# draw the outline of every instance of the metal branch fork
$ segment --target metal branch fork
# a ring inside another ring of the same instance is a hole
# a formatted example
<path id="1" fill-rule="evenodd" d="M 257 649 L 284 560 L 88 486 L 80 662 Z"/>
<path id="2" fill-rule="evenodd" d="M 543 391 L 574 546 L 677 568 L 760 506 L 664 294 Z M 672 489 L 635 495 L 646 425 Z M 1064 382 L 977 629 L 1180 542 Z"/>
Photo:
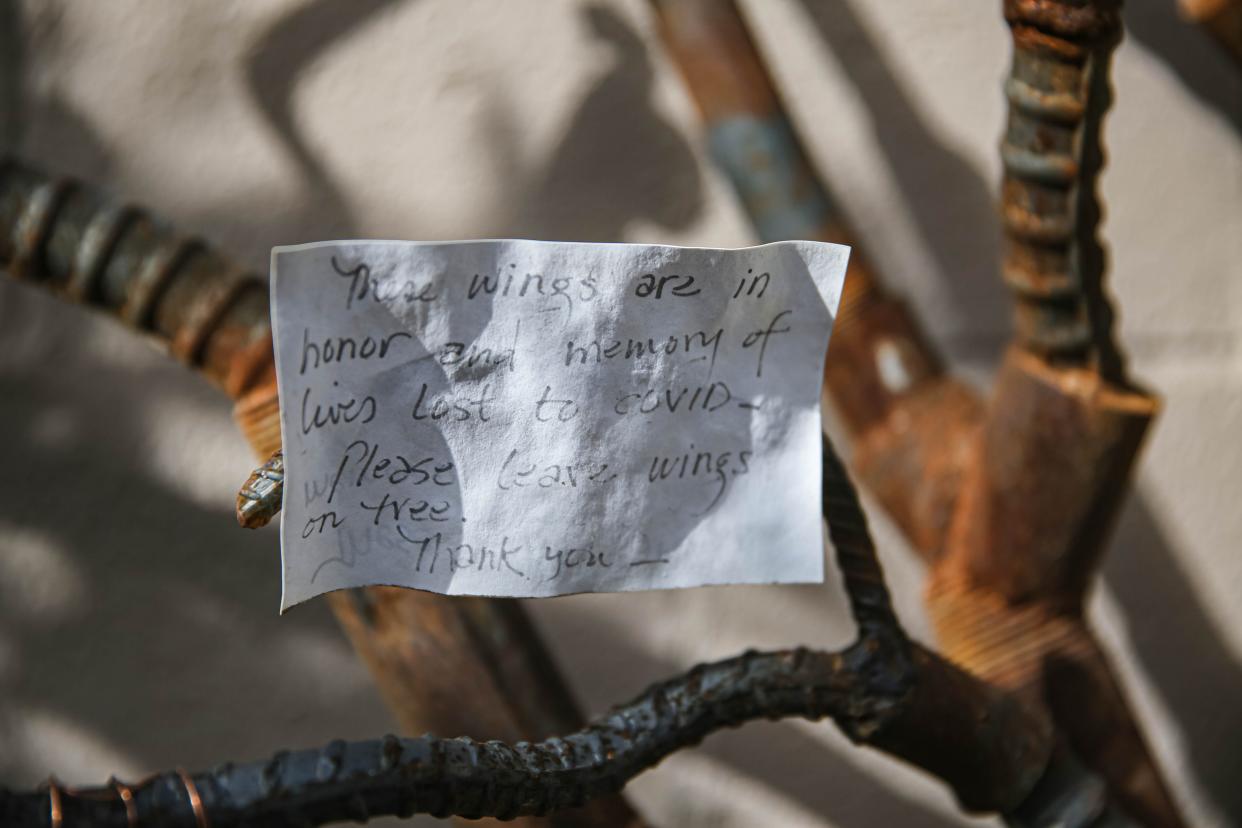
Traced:
<path id="1" fill-rule="evenodd" d="M 1002 217 L 1007 242 L 1002 274 L 1016 296 L 1015 326 L 1019 345 L 1056 362 L 1083 363 L 1092 358 L 1102 377 L 1119 381 L 1125 370 L 1112 335 L 1112 311 L 1104 290 L 1105 252 L 1097 236 L 1100 213 L 1095 184 L 1104 161 L 1100 135 L 1103 118 L 1112 100 L 1109 79 L 1110 56 L 1121 38 L 1120 0 L 1004 0 L 1004 13 L 1013 33 L 1013 64 L 1005 88 L 1010 113 L 1000 154 L 1005 168 Z"/>

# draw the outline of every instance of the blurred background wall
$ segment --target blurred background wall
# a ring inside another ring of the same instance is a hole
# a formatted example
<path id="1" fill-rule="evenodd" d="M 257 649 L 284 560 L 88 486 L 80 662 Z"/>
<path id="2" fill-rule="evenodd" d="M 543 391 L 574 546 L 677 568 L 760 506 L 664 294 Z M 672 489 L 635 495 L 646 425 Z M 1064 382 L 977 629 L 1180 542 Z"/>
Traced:
<path id="1" fill-rule="evenodd" d="M 693 109 L 640 1 L 450 0 L 146 0 L 0 0 L 0 148 L 147 204 L 263 271 L 270 246 L 341 237 L 436 239 L 510 236 L 740 246 L 754 238 L 731 192 L 707 162 Z M 231 503 L 252 462 L 221 395 L 113 324 L 6 281 L 0 283 L 0 784 L 31 786 L 51 772 L 72 783 L 263 756 L 278 748 L 378 735 L 394 726 L 322 601 L 278 619 L 278 535 L 235 528 Z M 1105 126 L 1110 159 L 1102 181 L 1114 292 L 1135 374 L 1162 392 L 1166 400 L 1091 606 L 1183 806 L 1198 826 L 1242 823 L 1242 449 L 1242 75 L 1202 32 L 1177 20 L 1173 0 L 1128 0 L 1129 36 L 1116 55 L 1116 105 Z M 1008 332 L 1008 307 L 997 275 L 998 231 L 994 210 L 1008 40 L 998 4 L 952 0 L 753 0 L 743 3 L 812 152 L 886 275 L 916 306 L 938 343 L 970 378 L 986 383 Z M 829 724 L 755 724 L 678 755 L 631 786 L 636 803 L 660 826 L 946 826 L 966 823 L 940 786 L 846 742 Z M 841 646 L 851 635 L 834 578 L 823 587 L 733 588 L 554 599 L 528 604 L 575 688 L 593 713 L 690 664 L 756 646 Z M 905 622 L 925 639 L 920 569 L 877 509 L 871 511 Z"/>

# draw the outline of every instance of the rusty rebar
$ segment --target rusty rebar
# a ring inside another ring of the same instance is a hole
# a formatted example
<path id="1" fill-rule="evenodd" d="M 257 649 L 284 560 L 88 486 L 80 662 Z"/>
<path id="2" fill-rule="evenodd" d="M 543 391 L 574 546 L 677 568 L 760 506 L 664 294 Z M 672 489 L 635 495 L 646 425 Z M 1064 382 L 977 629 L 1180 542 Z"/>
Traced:
<path id="1" fill-rule="evenodd" d="M 712 731 L 754 719 L 797 715 L 815 719 L 829 714 L 864 721 L 878 697 L 859 692 L 860 676 L 845 666 L 851 655 L 796 651 L 750 654 L 694 669 L 684 676 L 652 687 L 643 695 L 582 731 L 537 743 L 480 742 L 467 738 L 440 740 L 432 737 L 332 743 L 318 750 L 282 751 L 266 761 L 227 765 L 190 776 L 212 828 L 246 825 L 309 826 L 389 815 L 407 817 L 415 813 L 472 818 L 550 814 L 620 789 L 626 781 L 672 752 L 698 742 Z M 64 828 L 145 825 L 194 828 L 196 821 L 182 776 L 172 771 L 132 786 L 132 806 L 128 812 L 116 789 L 62 790 L 58 796 Z M 47 791 L 0 795 L 0 822 L 13 828 L 50 826 Z"/>
<path id="2" fill-rule="evenodd" d="M 1120 0 L 1004 0 L 1004 15 L 1012 31 L 1013 61 L 1005 90 L 1010 112 L 1000 154 L 1004 165 L 1002 218 L 1005 234 L 1003 274 L 1016 299 L 1015 327 L 1018 344 L 1054 362 L 1094 366 L 1108 381 L 1120 381 L 1125 370 L 1112 334 L 1113 313 L 1104 292 L 1105 252 L 1097 236 L 1100 214 L 1095 185 L 1104 160 L 1100 127 L 1111 100 L 1109 73 L 1111 54 L 1121 38 Z"/>
<path id="3" fill-rule="evenodd" d="M 301 828 L 348 820 L 362 822 L 384 815 L 408 817 L 416 813 L 470 818 L 553 814 L 621 789 L 626 782 L 677 750 L 697 744 L 712 732 L 756 719 L 833 717 L 855 741 L 883 743 L 886 723 L 898 703 L 876 679 L 876 663 L 884 656 L 871 644 L 861 643 L 839 654 L 798 649 L 771 653 L 750 652 L 721 662 L 697 666 L 684 675 L 656 685 L 581 731 L 535 743 L 394 737 L 358 742 L 335 741 L 319 749 L 280 752 L 265 761 L 224 764 L 202 773 L 166 772 L 130 786 L 114 782 L 92 789 L 53 788 L 23 793 L 0 790 L 0 822 L 13 828 L 54 828 L 49 802 L 56 802 L 59 828 L 133 828 L 144 825 L 179 828 L 258 826 Z M 1092 826 L 1108 806 L 1104 798 L 1088 803 L 1093 811 L 1059 798 L 1031 802 L 1031 792 L 1044 789 L 1046 776 L 1036 774 L 1039 783 L 1028 789 L 1013 813 L 1039 814 L 1041 818 L 1012 824 L 1026 826 Z M 1103 789 L 1088 773 L 1082 776 L 1095 792 Z M 936 723 L 923 718 L 923 731 L 933 730 Z"/>
<path id="4" fill-rule="evenodd" d="M 266 283 L 259 276 L 233 265 L 196 238 L 184 236 L 140 210 L 115 202 L 71 179 L 49 177 L 10 160 L 0 159 L 0 260 L 17 279 L 39 283 L 72 301 L 111 311 L 132 327 L 163 339 L 176 357 L 200 371 L 235 398 L 271 379 L 271 343 Z"/>
<path id="5" fill-rule="evenodd" d="M 1084 618 L 1084 602 L 1124 495 L 1143 439 L 1158 409 L 1158 400 L 1129 381 L 1112 329 L 1112 309 L 1104 291 L 1105 253 L 1097 235 L 1100 215 L 1095 188 L 1103 161 L 1100 126 L 1111 99 L 1109 72 L 1111 54 L 1121 36 L 1120 0 L 1004 0 L 1003 9 L 1012 32 L 1013 62 L 1005 88 L 1010 110 L 1001 152 L 1005 168 L 1002 215 L 1006 239 L 1003 275 L 1016 294 L 1016 343 L 1002 363 L 974 456 L 964 473 L 944 556 L 934 571 L 926 598 L 944 651 L 983 678 L 1043 703 L 1078 755 L 1104 778 L 1119 804 L 1146 825 L 1177 826 L 1184 823 L 1116 677 Z"/>
<path id="6" fill-rule="evenodd" d="M 855 439 L 854 465 L 919 552 L 934 562 L 928 602 L 946 653 L 981 674 L 1046 706 L 1131 809 L 1153 824 L 1177 824 L 1177 813 L 1117 683 L 1080 612 L 1144 431 L 1158 403 L 1128 383 L 1111 331 L 1111 312 L 1103 290 L 1104 256 L 1096 236 L 1099 214 L 1094 191 L 1102 157 L 1099 130 L 1108 102 L 1107 59 L 1119 34 L 1115 2 L 1048 1 L 1005 4 L 1015 43 L 1014 67 L 1006 87 L 1012 111 L 1004 144 L 1007 244 L 1004 274 L 1019 296 L 1019 342 L 1027 349 L 1007 357 L 986 422 L 979 399 L 960 384 L 941 381 L 939 363 L 924 342 L 900 332 L 917 330 L 907 314 L 893 315 L 868 271 L 862 281 L 867 301 L 844 304 L 828 362 L 828 387 Z M 795 196 L 820 187 L 780 108 L 778 95 L 731 0 L 656 0 L 662 30 L 701 112 L 716 162 L 739 192 L 761 238 L 768 232 L 763 210 L 792 214 Z M 929 366 L 910 387 L 891 394 L 876 368 L 883 358 L 903 352 L 923 355 L 914 363 Z M 739 120 L 755 134 L 742 153 L 724 154 L 715 135 L 723 124 L 740 134 Z M 1077 688 L 1079 703 L 1065 704 L 1068 688 Z M 844 222 L 835 215 L 831 232 L 842 234 Z M 832 211 L 831 198 L 808 201 Z"/>

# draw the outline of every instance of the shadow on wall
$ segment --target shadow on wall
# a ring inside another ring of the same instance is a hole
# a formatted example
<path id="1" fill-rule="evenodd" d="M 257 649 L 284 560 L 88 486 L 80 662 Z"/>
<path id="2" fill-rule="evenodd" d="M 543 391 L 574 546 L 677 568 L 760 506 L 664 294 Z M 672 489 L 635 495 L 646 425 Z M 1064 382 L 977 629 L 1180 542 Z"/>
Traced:
<path id="1" fill-rule="evenodd" d="M 495 93 L 480 133 L 489 141 L 496 181 L 509 182 L 509 190 L 497 195 L 507 212 L 489 232 L 499 235 L 578 241 L 619 241 L 632 221 L 643 220 L 671 230 L 685 229 L 702 213 L 703 186 L 695 154 L 682 135 L 652 105 L 654 72 L 646 46 L 638 32 L 615 12 L 603 6 L 588 6 L 581 12 L 582 24 L 593 40 L 611 53 L 612 65 L 583 98 L 561 139 L 543 160 L 532 163 L 520 157 L 518 136 L 522 121 L 509 107 L 505 97 Z"/>
<path id="2" fill-rule="evenodd" d="M 1127 0 L 1122 12 L 1127 35 L 1134 38 L 1161 60 L 1191 94 L 1213 109 L 1237 131 L 1242 132 L 1242 77 L 1236 64 L 1206 30 L 1179 16 L 1176 0 Z"/>
<path id="3" fill-rule="evenodd" d="M 23 582 L 21 568 L 3 567 L 0 631 L 17 638 L 15 680 L 4 682 L 5 707 L 51 713 L 150 768 L 179 762 L 207 768 L 221 759 L 259 757 L 289 741 L 314 743 L 351 731 L 358 736 L 390 726 L 373 689 L 358 677 L 352 656 L 322 604 L 281 620 L 277 615 L 279 567 L 275 532 L 249 533 L 237 530 L 225 495 L 218 509 L 204 505 L 169 483 L 169 459 L 157 460 L 158 431 L 168 440 L 178 412 L 209 411 L 225 421 L 228 404 L 201 381 L 173 365 L 161 365 L 136 350 L 138 364 L 121 366 L 84 348 L 71 355 L 45 352 L 34 360 L 24 345 L 22 365 L 0 374 L 0 423 L 5 461 L 0 471 L 2 542 L 34 578 L 48 561 L 61 563 L 47 571 L 69 576 L 61 583 Z M 37 317 L 45 304 L 57 311 L 40 337 L 97 341 L 102 321 L 89 319 L 85 311 L 55 307 L 52 299 L 28 287 L 0 284 L 0 304 L 14 315 Z M 184 432 L 185 465 L 193 465 L 194 429 Z M 63 755 L 77 746 L 46 745 L 37 755 Z M 5 768 L 24 777 L 65 768 Z M 23 325 L 13 324 L 7 344 L 13 345 Z M 43 366 L 57 363 L 63 371 L 49 373 Z"/>
<path id="4" fill-rule="evenodd" d="M 943 279 L 948 292 L 972 319 L 995 320 L 995 332 L 988 331 L 981 357 L 994 364 L 998 359 L 1010 316 L 1009 294 L 999 279 L 1000 231 L 994 186 L 985 180 L 970 162 L 943 143 L 927 123 L 885 59 L 884 54 L 847 0 L 802 0 L 805 9 L 829 50 L 869 111 L 877 145 L 884 156 L 920 234 L 923 245 L 934 257 L 935 267 L 928 270 Z M 998 88 L 1001 79 L 981 78 L 989 93 Z M 921 272 L 912 278 L 927 278 Z"/>
<path id="5" fill-rule="evenodd" d="M 683 137 L 652 107 L 653 70 L 643 39 L 620 15 L 603 6 L 586 6 L 581 13 L 583 24 L 594 40 L 613 54 L 612 66 L 583 99 L 562 138 L 546 158 L 531 164 L 517 152 L 522 119 L 509 109 L 506 97 L 496 93 L 479 133 L 490 142 L 495 179 L 503 189 L 494 196 L 503 213 L 495 228 L 478 228 L 481 237 L 509 236 L 587 241 L 617 241 L 631 222 L 641 219 L 672 230 L 687 228 L 702 212 L 702 184 L 695 155 Z M 247 84 L 257 108 L 298 169 L 303 192 L 272 228 L 270 236 L 285 238 L 350 238 L 360 234 L 344 194 L 323 159 L 314 152 L 299 130 L 293 107 L 297 86 L 304 73 L 334 47 L 378 14 L 396 5 L 396 0 L 316 0 L 276 20 L 258 36 L 246 62 Z"/>
<path id="6" fill-rule="evenodd" d="M 1110 554 L 1105 559 L 1104 580 L 1122 609 L 1131 641 L 1141 667 L 1178 723 L 1196 782 L 1226 817 L 1242 822 L 1242 745 L 1238 738 L 1242 731 L 1242 669 L 1208 613 L 1141 490 L 1122 514 Z"/>
<path id="7" fill-rule="evenodd" d="M 504 96 L 496 94 L 480 133 L 491 142 L 491 163 L 497 168 L 495 179 L 504 189 L 494 197 L 506 213 L 495 230 L 482 231 L 479 236 L 511 236 L 589 241 L 617 241 L 631 222 L 640 219 L 671 229 L 684 229 L 701 213 L 701 183 L 694 154 L 683 138 L 652 106 L 653 70 L 640 35 L 614 11 L 601 6 L 587 6 L 582 12 L 583 23 L 594 39 L 613 53 L 613 64 L 582 101 L 562 139 L 543 161 L 530 164 L 517 151 L 522 120 L 509 110 Z M 376 15 L 396 5 L 396 0 L 316 0 L 278 19 L 257 37 L 246 63 L 248 86 L 257 108 L 298 169 L 303 192 L 270 233 L 283 238 L 350 238 L 360 234 L 343 193 L 327 165 L 302 137 L 292 106 L 300 78 L 315 62 Z"/>
<path id="8" fill-rule="evenodd" d="M 41 58 L 48 60 L 70 47 L 63 42 L 58 15 L 50 9 L 36 6 L 23 13 L 19 3 L 9 0 L 0 0 L 0 156 L 11 149 L 20 157 L 55 158 L 58 162 L 56 173 L 94 180 L 107 180 L 112 170 L 111 154 L 88 121 L 55 87 L 36 89 L 30 87 L 26 74 L 31 58 L 26 40 L 37 40 Z M 38 31 L 38 38 L 25 38 L 24 34 L 33 29 Z"/>
<path id="9" fill-rule="evenodd" d="M 246 59 L 246 79 L 255 106 L 297 167 L 302 191 L 294 203 L 277 217 L 265 216 L 273 237 L 308 241 L 335 238 L 356 238 L 359 234 L 345 194 L 335 181 L 328 167 L 309 146 L 297 124 L 294 109 L 294 96 L 302 76 L 310 67 L 378 14 L 395 5 L 398 0 L 314 0 L 277 19 L 257 37 Z"/>

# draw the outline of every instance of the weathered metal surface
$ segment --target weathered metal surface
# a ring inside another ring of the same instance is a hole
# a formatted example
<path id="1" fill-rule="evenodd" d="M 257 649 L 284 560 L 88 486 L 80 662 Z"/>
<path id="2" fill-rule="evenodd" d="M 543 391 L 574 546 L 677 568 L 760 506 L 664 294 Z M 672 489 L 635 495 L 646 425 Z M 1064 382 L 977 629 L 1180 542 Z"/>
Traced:
<path id="1" fill-rule="evenodd" d="M 1013 828 L 1116 828 L 1133 824 L 1127 816 L 1121 812 L 1110 798 L 1103 783 L 1065 749 L 1056 752 L 1044 777 L 1023 806 L 1006 815 L 1006 824 Z"/>
<path id="2" fill-rule="evenodd" d="M 1004 164 L 1002 219 L 1006 237 L 1002 271 L 1016 298 L 1015 326 L 1018 344 L 1055 361 L 1094 365 L 1107 379 L 1118 380 L 1122 374 L 1121 359 L 1112 345 L 1112 312 L 1104 294 L 1105 255 L 1096 233 L 1100 215 L 1095 185 L 1103 159 L 1100 138 L 1101 121 L 1111 101 L 1109 66 L 1112 52 L 1121 37 L 1120 0 L 1005 0 L 1004 9 L 1014 45 L 1012 68 L 1005 89 L 1009 104 L 1008 122 L 1000 153 Z"/>
<path id="3" fill-rule="evenodd" d="M 233 410 L 233 417 L 257 457 L 262 458 L 269 458 L 276 452 L 282 450 L 282 439 L 280 419 L 279 398 L 275 382 L 272 382 L 255 389 L 235 402 Z"/>
<path id="4" fill-rule="evenodd" d="M 852 740 L 873 745 L 936 773 L 949 782 L 967 807 L 1001 811 L 1034 810 L 1030 797 L 1046 777 L 1053 736 L 1045 718 L 908 641 L 895 618 L 858 498 L 831 446 L 824 444 L 824 511 L 859 631 L 859 641 L 841 653 L 800 650 L 749 654 L 700 667 L 654 687 L 580 731 L 534 743 L 424 738 L 331 743 L 322 749 L 279 753 L 266 761 L 224 766 L 202 774 L 166 773 L 135 785 L 75 791 L 57 788 L 25 794 L 0 791 L 0 816 L 13 825 L 49 826 L 52 802 L 63 825 L 89 824 L 107 828 L 151 823 L 168 826 L 233 825 L 310 826 L 349 819 L 361 821 L 387 813 L 509 817 L 552 813 L 619 790 L 630 779 L 674 751 L 697 743 L 713 731 L 758 718 L 831 717 Z M 1055 819 L 1057 810 L 1041 809 Z"/>
<path id="5" fill-rule="evenodd" d="M 1040 709 L 1011 698 L 909 641 L 894 614 L 862 506 L 844 467 L 826 438 L 823 453 L 824 513 L 853 616 L 859 628 L 859 640 L 849 652 L 862 651 L 859 672 L 869 677 L 870 693 L 887 699 L 882 720 L 871 721 L 835 714 L 834 719 L 848 736 L 886 751 L 932 773 L 951 787 L 963 807 L 969 810 L 1006 812 L 1023 804 L 1047 767 L 1054 739 L 1052 724 Z"/>
<path id="6" fill-rule="evenodd" d="M 1099 217 L 1094 188 L 1100 165 L 1099 125 L 1108 103 L 1107 58 L 1120 33 L 1116 2 L 1006 2 L 1015 44 L 1014 67 L 1006 87 L 1011 113 L 1002 153 L 1007 172 L 1004 190 L 1008 236 L 1004 273 L 1019 298 L 1019 341 L 1050 364 L 1029 355 L 1040 394 L 1008 372 L 984 426 L 984 407 L 970 389 L 945 379 L 941 367 L 904 308 L 883 294 L 862 257 L 854 257 L 826 371 L 827 389 L 854 437 L 853 464 L 920 553 L 934 563 L 930 604 L 933 615 L 974 618 L 973 624 L 940 624 L 941 641 L 953 659 L 1026 694 L 1053 713 L 1092 766 L 1128 768 L 1129 784 L 1159 803 L 1165 791 L 1111 672 L 1078 616 L 1050 616 L 1049 607 L 1080 607 L 1152 406 L 1150 398 L 1125 386 L 1122 360 L 1111 342 L 1111 313 L 1102 293 L 1103 254 L 1095 235 Z M 782 119 L 778 98 L 733 3 L 723 0 L 656 1 L 663 36 L 669 43 L 709 129 L 742 113 L 754 119 Z M 767 211 L 789 214 L 790 193 L 816 188 L 817 182 L 762 186 L 814 175 L 796 141 L 767 142 L 776 149 L 717 160 L 738 190 L 762 237 L 768 231 Z M 962 581 L 961 540 L 951 561 L 936 562 L 952 525 L 972 534 L 970 564 L 995 580 L 970 582 L 969 595 L 948 593 L 943 584 Z M 853 243 L 839 215 L 829 212 L 827 230 L 811 237 Z M 1075 709 L 1062 703 L 1068 692 L 1086 694 Z M 1005 474 L 981 474 L 977 464 L 998 464 Z M 974 502 L 957 501 L 964 489 Z"/>
<path id="7" fill-rule="evenodd" d="M 680 69 L 703 120 L 709 152 L 738 195 L 763 242 L 802 238 L 834 241 L 851 235 L 827 190 L 821 185 L 764 69 L 761 58 L 734 4 L 729 0 L 652 0 L 662 39 Z M 851 266 L 851 281 L 865 280 L 866 274 L 855 275 Z"/>
<path id="8" fill-rule="evenodd" d="M 848 410 L 872 412 L 866 416 L 878 416 L 868 427 L 862 417 L 852 431 L 854 442 L 851 464 L 919 554 L 930 562 L 939 556 L 952 517 L 967 460 L 971 455 L 984 410 L 976 394 L 962 383 L 940 373 L 922 382 L 914 382 L 905 367 L 911 362 L 921 362 L 920 351 L 908 347 L 907 329 L 890 323 L 894 316 L 906 311 L 896 302 L 881 302 L 860 313 L 851 327 L 852 336 L 833 339 L 825 371 L 827 391 L 848 423 Z M 866 409 L 855 398 L 879 389 L 890 395 L 888 399 L 872 399 Z M 876 381 L 854 384 L 857 375 L 873 377 Z"/>
<path id="9" fill-rule="evenodd" d="M 470 818 L 552 814 L 619 790 L 627 781 L 677 750 L 697 744 L 713 731 L 761 718 L 832 716 L 860 741 L 883 741 L 871 731 L 887 713 L 875 711 L 888 689 L 874 682 L 876 661 L 886 656 L 873 646 L 858 645 L 840 654 L 800 650 L 750 654 L 695 668 L 683 676 L 656 685 L 634 701 L 593 722 L 588 729 L 536 743 L 389 737 L 365 742 L 334 742 L 315 750 L 283 751 L 264 761 L 222 765 L 211 771 L 187 775 L 176 772 L 161 774 L 130 787 L 127 801 L 114 786 L 83 790 L 57 789 L 56 800 L 64 827 L 125 828 L 135 825 L 199 828 L 190 792 L 197 794 L 203 821 L 215 828 L 250 825 L 298 827 L 416 813 Z M 16 828 L 50 826 L 49 791 L 16 794 L 0 790 L 0 820 Z M 943 764 L 943 751 L 932 751 L 925 740 L 922 753 Z M 995 781 L 997 766 L 981 763 L 976 768 Z M 937 729 L 937 720 L 920 718 L 921 730 Z M 927 656 L 940 670 L 953 671 L 951 667 Z"/>
<path id="10" fill-rule="evenodd" d="M 973 460 L 968 468 L 947 545 L 945 570 L 966 569 L 972 582 L 990 585 L 1012 603 L 1038 598 L 1066 611 L 1077 611 L 1094 573 L 1127 486 L 1134 460 L 1159 403 L 1143 392 L 1111 385 L 1091 369 L 1055 368 L 1028 352 L 1013 347 L 1005 357 L 996 380 L 994 399 Z"/>
<path id="11" fill-rule="evenodd" d="M 1006 171 L 1002 188 L 1006 245 L 1003 272 L 1017 299 L 1017 345 L 1006 356 L 956 504 L 943 558 L 934 569 L 926 598 L 944 652 L 977 675 L 1043 703 L 1078 755 L 1103 776 L 1119 805 L 1147 825 L 1176 826 L 1184 824 L 1113 673 L 1083 618 L 1083 606 L 1145 433 L 1159 406 L 1155 398 L 1130 384 L 1112 331 L 1112 312 L 1104 292 L 1105 256 L 1097 235 L 1100 214 L 1095 186 L 1103 160 L 1099 128 L 1111 98 L 1108 74 L 1110 54 L 1121 36 L 1119 0 L 1004 0 L 1014 46 L 1013 66 L 1006 87 L 1010 113 L 1001 152 Z"/>
<path id="12" fill-rule="evenodd" d="M 1155 399 L 1139 391 L 1109 384 L 1090 368 L 1053 367 L 1035 355 L 1015 347 L 1005 358 L 975 457 L 968 468 L 943 558 L 933 571 L 926 599 L 943 652 L 978 676 L 1045 704 L 1077 754 L 1105 778 L 1121 806 L 1147 824 L 1174 826 L 1183 823 L 1120 688 L 1083 618 L 1083 605 L 1145 433 L 1159 406 Z"/>
<path id="13" fill-rule="evenodd" d="M 750 719 L 798 715 L 813 719 L 829 715 L 862 719 L 871 705 L 856 700 L 864 679 L 853 664 L 861 653 L 836 654 L 801 651 L 750 653 L 724 662 L 696 667 L 689 674 L 653 687 L 636 700 L 594 723 L 589 729 L 537 743 L 490 741 L 386 738 L 367 742 L 334 742 L 320 749 L 282 752 L 265 761 L 227 765 L 188 777 L 213 828 L 244 825 L 309 826 L 395 814 L 507 818 L 551 813 L 616 790 L 632 777 L 677 750 L 697 743 L 715 729 L 740 725 Z M 174 771 L 132 786 L 132 809 L 137 825 L 198 828 L 185 779 Z M 126 827 L 130 824 L 125 805 L 114 788 L 58 791 L 57 800 L 64 826 Z M 8 826 L 49 826 L 49 793 L 0 794 L 0 818 Z"/>
<path id="14" fill-rule="evenodd" d="M 1175 826 L 1184 825 L 1137 724 L 1137 718 L 1082 615 L 1059 612 L 1040 602 L 1011 603 L 987 586 L 976 587 L 938 571 L 928 588 L 928 605 L 938 641 L 947 657 L 984 681 L 1022 697 L 1047 710 L 1068 746 L 1107 783 L 1112 799 L 1143 826 Z"/>
<path id="15" fill-rule="evenodd" d="M 200 241 L 188 240 L 139 211 L 121 208 L 85 185 L 51 178 L 8 159 L 0 162 L 0 264 L 22 279 L 42 284 L 67 298 L 113 312 L 124 321 L 163 340 L 177 356 L 206 375 L 237 401 L 234 414 L 258 455 L 266 459 L 280 448 L 280 429 L 266 283 L 256 275 L 243 272 Z M 517 605 L 498 606 L 479 598 L 469 610 L 464 602 L 406 590 L 369 589 L 332 594 L 330 603 L 401 723 L 410 732 L 438 730 L 486 738 L 529 739 L 574 729 L 582 722 L 570 695 L 533 629 Z M 639 819 L 621 799 L 596 802 L 585 812 L 563 815 L 556 825 L 634 826 Z"/>

